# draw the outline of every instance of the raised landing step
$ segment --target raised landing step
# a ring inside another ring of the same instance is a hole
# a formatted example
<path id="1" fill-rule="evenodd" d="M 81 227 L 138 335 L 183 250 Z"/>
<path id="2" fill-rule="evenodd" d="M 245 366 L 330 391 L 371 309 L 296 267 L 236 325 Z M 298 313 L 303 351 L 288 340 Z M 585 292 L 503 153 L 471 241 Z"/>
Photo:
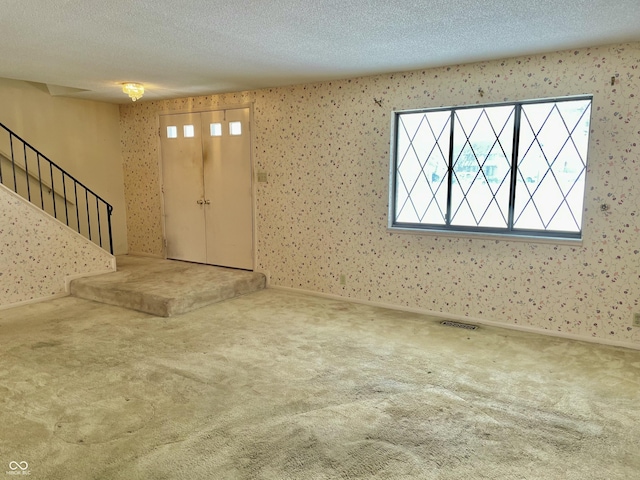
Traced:
<path id="1" fill-rule="evenodd" d="M 265 288 L 266 279 L 263 274 L 241 270 L 170 260 L 125 255 L 117 257 L 117 272 L 82 278 L 71 281 L 70 288 L 71 294 L 77 297 L 131 309 L 163 317 L 168 317 L 185 313 L 218 302 Z"/>

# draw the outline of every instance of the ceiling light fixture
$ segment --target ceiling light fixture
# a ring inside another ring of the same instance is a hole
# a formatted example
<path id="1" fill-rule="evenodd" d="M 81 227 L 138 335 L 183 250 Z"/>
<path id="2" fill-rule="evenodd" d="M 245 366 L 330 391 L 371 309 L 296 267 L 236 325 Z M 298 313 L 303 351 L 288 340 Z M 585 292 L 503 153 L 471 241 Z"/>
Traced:
<path id="1" fill-rule="evenodd" d="M 122 84 L 122 91 L 128 95 L 134 102 L 142 97 L 144 93 L 144 87 L 142 84 L 131 82 L 126 83 Z"/>

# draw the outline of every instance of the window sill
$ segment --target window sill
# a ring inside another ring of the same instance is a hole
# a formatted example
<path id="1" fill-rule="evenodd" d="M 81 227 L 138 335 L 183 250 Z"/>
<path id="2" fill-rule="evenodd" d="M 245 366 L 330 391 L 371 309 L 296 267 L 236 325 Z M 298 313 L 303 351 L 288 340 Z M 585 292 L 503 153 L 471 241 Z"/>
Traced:
<path id="1" fill-rule="evenodd" d="M 487 240 L 541 244 L 565 245 L 574 247 L 582 245 L 584 239 L 574 239 L 528 235 L 513 235 L 497 233 L 475 232 L 456 231 L 446 230 L 420 229 L 397 227 L 387 227 L 387 232 L 391 234 L 403 234 L 453 238 Z"/>

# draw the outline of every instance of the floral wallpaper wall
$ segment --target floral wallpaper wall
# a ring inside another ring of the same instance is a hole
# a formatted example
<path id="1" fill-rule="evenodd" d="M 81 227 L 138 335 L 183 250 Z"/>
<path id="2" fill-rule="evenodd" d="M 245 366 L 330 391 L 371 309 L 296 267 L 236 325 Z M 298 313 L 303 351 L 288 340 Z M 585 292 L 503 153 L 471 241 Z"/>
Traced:
<path id="1" fill-rule="evenodd" d="M 271 284 L 493 321 L 620 343 L 640 346 L 640 328 L 632 328 L 632 314 L 640 311 L 640 181 L 640 43 L 582 49 L 416 71 L 247 92 L 156 102 L 144 102 L 120 107 L 130 251 L 162 256 L 162 229 L 157 118 L 159 113 L 253 103 L 255 169 L 268 174 L 268 183 L 257 183 L 257 270 L 269 272 Z M 574 245 L 395 233 L 387 231 L 390 125 L 392 110 L 496 102 L 593 93 L 591 133 L 582 243 Z M 345 285 L 340 285 L 340 275 L 345 275 Z"/>
<path id="2" fill-rule="evenodd" d="M 0 184 L 0 309 L 23 302 L 65 294 L 65 277 L 86 274 L 102 273 L 115 270 L 115 260 L 113 256 L 21 198 Z"/>

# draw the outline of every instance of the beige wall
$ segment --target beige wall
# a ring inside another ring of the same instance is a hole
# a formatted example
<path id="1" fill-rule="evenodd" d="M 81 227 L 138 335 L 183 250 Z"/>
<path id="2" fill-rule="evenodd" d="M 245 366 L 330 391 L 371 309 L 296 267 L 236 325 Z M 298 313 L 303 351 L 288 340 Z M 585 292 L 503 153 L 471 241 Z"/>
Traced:
<path id="1" fill-rule="evenodd" d="M 43 86 L 15 80 L 0 79 L 0 122 L 16 133 L 102 197 L 114 207 L 112 222 L 114 241 L 114 253 L 119 254 L 126 253 L 128 248 L 120 135 L 118 106 L 113 104 L 51 96 Z"/>
<path id="2" fill-rule="evenodd" d="M 539 55 L 364 78 L 160 102 L 144 102 L 120 107 L 130 251 L 162 255 L 162 230 L 157 121 L 158 112 L 206 109 L 254 102 L 254 157 L 257 169 L 269 173 L 269 182 L 257 184 L 258 270 L 270 272 L 271 284 L 487 320 L 603 341 L 640 346 L 640 329 L 631 327 L 632 312 L 640 312 L 640 208 L 640 141 L 640 43 Z M 392 110 L 538 98 L 593 93 L 592 131 L 584 215 L 584 239 L 581 246 L 392 233 L 387 231 L 390 118 Z M 346 285 L 340 285 L 339 274 L 346 274 Z M 599 210 L 602 203 L 611 205 L 607 212 Z M 614 87 L 609 83 L 612 76 L 618 78 Z"/>

